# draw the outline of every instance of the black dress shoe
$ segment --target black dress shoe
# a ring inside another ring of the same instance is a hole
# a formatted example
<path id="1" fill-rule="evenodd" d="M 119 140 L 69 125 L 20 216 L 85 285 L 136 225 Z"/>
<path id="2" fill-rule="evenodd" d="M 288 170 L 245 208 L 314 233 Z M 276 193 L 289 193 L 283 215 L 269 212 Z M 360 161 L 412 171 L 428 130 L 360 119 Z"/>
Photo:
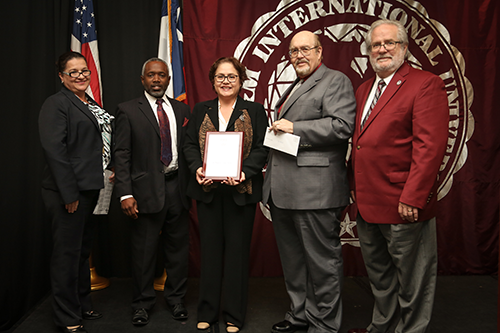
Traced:
<path id="1" fill-rule="evenodd" d="M 188 319 L 188 314 L 187 310 L 183 304 L 184 303 L 178 303 L 173 306 L 171 310 L 172 310 L 172 317 L 177 320 L 184 320 Z"/>
<path id="2" fill-rule="evenodd" d="M 77 328 L 72 328 L 70 329 L 66 327 L 61 327 L 61 330 L 65 333 L 88 333 L 84 328 L 84 327 L 80 325 L 81 326 L 75 327 Z"/>
<path id="3" fill-rule="evenodd" d="M 133 325 L 138 326 L 143 326 L 149 323 L 149 316 L 147 310 L 143 308 L 142 308 L 135 310 L 133 315 L 132 317 L 132 321 Z"/>
<path id="4" fill-rule="evenodd" d="M 308 326 L 306 325 L 295 325 L 291 323 L 287 320 L 284 320 L 284 321 L 277 323 L 272 326 L 271 332 L 274 333 L 292 333 L 298 330 L 307 330 Z"/>
<path id="5" fill-rule="evenodd" d="M 82 314 L 82 318 L 86 320 L 92 320 L 99 319 L 103 316 L 102 313 L 92 310 L 90 311 L 85 312 Z"/>

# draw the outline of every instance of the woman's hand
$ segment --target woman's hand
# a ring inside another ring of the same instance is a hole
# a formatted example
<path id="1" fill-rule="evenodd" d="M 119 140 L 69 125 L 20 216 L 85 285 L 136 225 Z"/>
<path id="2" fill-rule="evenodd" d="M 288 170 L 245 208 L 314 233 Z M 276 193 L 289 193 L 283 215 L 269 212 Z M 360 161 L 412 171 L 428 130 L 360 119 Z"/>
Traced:
<path id="1" fill-rule="evenodd" d="M 110 183 L 114 183 L 115 181 L 115 174 L 114 172 L 110 175 L 109 179 L 108 177 Z"/>
<path id="2" fill-rule="evenodd" d="M 226 184 L 231 186 L 235 186 L 245 181 L 246 180 L 245 175 L 245 174 L 242 170 L 241 174 L 240 179 L 241 180 L 237 181 L 233 178 L 232 177 L 228 177 L 227 180 L 222 181 L 222 184 Z"/>
<path id="3" fill-rule="evenodd" d="M 73 202 L 65 205 L 66 210 L 67 208 L 68 213 L 74 213 L 77 209 L 79 204 L 79 200 L 77 200 Z"/>
<path id="4" fill-rule="evenodd" d="M 110 169 L 112 173 L 109 178 L 109 182 L 112 183 L 116 182 L 115 181 L 115 176 L 114 167 L 110 168 Z"/>
<path id="5" fill-rule="evenodd" d="M 214 182 L 210 179 L 206 179 L 203 172 L 203 168 L 201 167 L 197 169 L 196 174 L 196 179 L 200 185 L 210 185 Z"/>

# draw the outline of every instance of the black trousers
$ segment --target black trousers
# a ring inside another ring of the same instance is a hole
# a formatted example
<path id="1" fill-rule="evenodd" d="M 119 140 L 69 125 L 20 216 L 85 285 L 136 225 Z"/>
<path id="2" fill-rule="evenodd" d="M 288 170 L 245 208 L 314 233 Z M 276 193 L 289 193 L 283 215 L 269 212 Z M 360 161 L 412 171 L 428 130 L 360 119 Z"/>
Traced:
<path id="1" fill-rule="evenodd" d="M 53 249 L 50 268 L 54 315 L 55 324 L 60 327 L 81 325 L 82 313 L 92 310 L 90 295 L 90 277 L 89 258 L 91 250 L 94 222 L 91 216 L 97 202 L 99 190 L 80 191 L 79 204 L 76 212 L 70 214 L 66 209 L 59 192 L 42 188 L 42 197 L 52 223 Z"/>
<path id="2" fill-rule="evenodd" d="M 131 220 L 132 225 L 131 232 L 132 254 L 133 295 L 132 310 L 143 308 L 150 310 L 156 304 L 156 294 L 154 288 L 154 279 L 156 264 L 156 258 L 159 241 L 164 253 L 167 278 L 165 282 L 164 295 L 168 305 L 172 306 L 183 301 L 187 288 L 189 244 L 189 233 L 188 212 L 182 204 L 177 177 L 165 180 L 165 203 L 163 208 L 159 213 L 151 214 L 140 214 L 140 201 L 138 205 L 139 212 L 137 220 Z"/>
<path id="3" fill-rule="evenodd" d="M 235 203 L 229 186 L 219 185 L 211 203 L 197 202 L 201 247 L 201 262 L 200 293 L 198 307 L 198 322 L 204 322 L 213 323 L 218 321 L 222 297 L 222 314 L 224 322 L 230 322 L 241 328 L 244 323 L 247 308 L 249 264 L 250 247 L 256 207 L 255 203 L 239 206 Z"/>

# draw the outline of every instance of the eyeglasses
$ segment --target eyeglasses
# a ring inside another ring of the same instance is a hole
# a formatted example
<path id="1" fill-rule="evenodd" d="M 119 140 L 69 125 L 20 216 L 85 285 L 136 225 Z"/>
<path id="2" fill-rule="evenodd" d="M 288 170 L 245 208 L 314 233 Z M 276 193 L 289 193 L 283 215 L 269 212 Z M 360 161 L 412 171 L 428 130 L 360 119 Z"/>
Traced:
<path id="1" fill-rule="evenodd" d="M 398 41 L 393 41 L 382 44 L 375 44 L 371 45 L 371 51 L 375 52 L 379 51 L 383 46 L 387 51 L 391 51 L 394 50 L 397 44 L 401 44 L 404 42 Z"/>
<path id="2" fill-rule="evenodd" d="M 232 74 L 227 75 L 219 74 L 214 76 L 216 77 L 215 78 L 216 82 L 221 83 L 227 78 L 227 79 L 230 83 L 234 83 L 238 77 L 238 75 Z"/>
<path id="3" fill-rule="evenodd" d="M 84 75 L 82 76 L 87 77 L 91 75 L 91 71 L 89 70 L 85 70 L 78 72 L 79 71 L 68 72 L 70 73 L 65 72 L 61 72 L 73 78 L 77 78 L 81 75 Z"/>
<path id="4" fill-rule="evenodd" d="M 290 57 L 290 58 L 294 58 L 298 56 L 299 52 L 304 56 L 308 56 L 310 55 L 312 50 L 317 48 L 320 46 L 317 46 L 313 47 L 303 47 L 299 49 L 295 48 L 296 49 L 291 49 L 288 53 Z"/>

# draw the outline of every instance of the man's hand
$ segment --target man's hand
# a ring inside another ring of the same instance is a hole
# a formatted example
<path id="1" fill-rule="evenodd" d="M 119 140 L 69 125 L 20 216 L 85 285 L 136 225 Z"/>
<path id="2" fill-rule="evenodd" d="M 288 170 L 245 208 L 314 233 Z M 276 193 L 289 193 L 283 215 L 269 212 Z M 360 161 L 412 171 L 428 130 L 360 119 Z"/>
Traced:
<path id="1" fill-rule="evenodd" d="M 137 219 L 138 217 L 137 215 L 139 212 L 137 208 L 137 201 L 132 197 L 121 201 L 121 207 L 124 213 L 128 216 L 134 219 Z"/>
<path id="2" fill-rule="evenodd" d="M 77 200 L 69 204 L 66 204 L 65 207 L 67 209 L 68 213 L 74 213 L 77 209 L 79 204 L 79 200 Z"/>
<path id="3" fill-rule="evenodd" d="M 272 123 L 271 129 L 275 132 L 273 133 L 277 134 L 279 132 L 284 132 L 288 133 L 293 134 L 293 122 L 291 122 L 285 119 L 281 119 Z"/>
<path id="4" fill-rule="evenodd" d="M 418 220 L 418 208 L 407 205 L 403 203 L 399 202 L 398 208 L 398 212 L 402 220 L 406 220 L 410 222 L 414 222 Z"/>

